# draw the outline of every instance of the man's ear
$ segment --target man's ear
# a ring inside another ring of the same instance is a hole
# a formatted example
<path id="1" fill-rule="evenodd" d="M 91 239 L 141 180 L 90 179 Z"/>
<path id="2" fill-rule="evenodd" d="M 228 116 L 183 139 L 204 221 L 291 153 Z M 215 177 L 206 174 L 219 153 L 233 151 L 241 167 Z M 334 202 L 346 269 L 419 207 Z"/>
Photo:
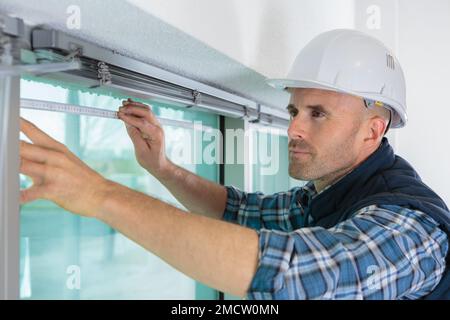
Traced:
<path id="1" fill-rule="evenodd" d="M 383 137 L 385 133 L 387 128 L 387 124 L 386 120 L 379 116 L 374 116 L 368 121 L 370 121 L 369 126 L 369 132 L 368 139 L 370 140 L 374 139 L 373 140 L 377 142 L 381 140 Z"/>

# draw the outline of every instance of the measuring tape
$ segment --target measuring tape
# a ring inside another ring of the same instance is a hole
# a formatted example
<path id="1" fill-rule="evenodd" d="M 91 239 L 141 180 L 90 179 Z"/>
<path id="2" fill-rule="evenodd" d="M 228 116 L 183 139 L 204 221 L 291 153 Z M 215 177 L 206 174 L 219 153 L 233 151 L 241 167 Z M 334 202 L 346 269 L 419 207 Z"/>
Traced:
<path id="1" fill-rule="evenodd" d="M 118 119 L 118 115 L 116 111 L 112 111 L 104 109 L 82 106 L 60 103 L 28 99 L 21 99 L 21 106 L 22 108 L 38 110 L 50 111 L 67 113 L 81 115 L 93 116 L 107 118 Z"/>
<path id="2" fill-rule="evenodd" d="M 67 113 L 79 115 L 93 116 L 98 117 L 114 119 L 118 119 L 118 112 L 105 109 L 83 106 L 60 103 L 40 100 L 26 99 L 21 99 L 21 108 L 37 110 L 49 111 Z M 204 131 L 209 131 L 213 129 L 211 127 L 203 125 L 197 127 L 190 121 L 182 120 L 178 120 L 163 118 L 158 117 L 158 121 L 163 125 L 167 126 L 180 127 Z"/>

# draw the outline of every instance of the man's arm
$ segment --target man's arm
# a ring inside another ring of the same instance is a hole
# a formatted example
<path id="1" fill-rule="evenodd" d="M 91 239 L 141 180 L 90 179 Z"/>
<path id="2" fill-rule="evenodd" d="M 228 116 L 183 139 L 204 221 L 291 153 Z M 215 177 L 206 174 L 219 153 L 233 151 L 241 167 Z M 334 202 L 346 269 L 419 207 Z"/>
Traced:
<path id="1" fill-rule="evenodd" d="M 125 122 L 128 133 L 134 145 L 135 149 L 136 157 L 140 165 L 159 180 L 175 197 L 178 201 L 186 207 L 189 211 L 209 217 L 218 219 L 222 219 L 227 195 L 225 187 L 202 178 L 172 163 L 165 155 L 164 134 L 162 127 L 148 106 L 144 104 L 129 100 L 123 102 L 123 106 L 119 110 L 119 118 Z"/>
<path id="2" fill-rule="evenodd" d="M 21 142 L 20 149 L 21 164 L 20 172 L 32 178 L 34 184 L 31 188 L 21 191 L 21 203 L 25 203 L 41 198 L 50 200 L 69 211 L 89 217 L 100 219 L 164 260 L 177 269 L 191 277 L 219 290 L 239 296 L 245 295 L 255 272 L 258 261 L 258 236 L 256 231 L 233 224 L 198 215 L 191 215 L 168 204 L 105 179 L 82 162 L 63 145 L 48 136 L 29 122 L 21 119 L 21 129 L 34 143 Z"/>
<path id="3" fill-rule="evenodd" d="M 256 269 L 258 258 L 258 236 L 256 232 L 250 229 L 198 215 L 187 214 L 177 208 L 155 199 L 117 184 L 109 182 L 106 190 L 107 196 L 97 212 L 96 217 L 109 225 L 156 255 L 174 267 L 192 278 L 219 290 L 239 296 L 245 296 Z"/>
<path id="4" fill-rule="evenodd" d="M 161 173 L 156 176 L 159 181 L 174 195 L 177 200 L 191 212 L 219 220 L 223 218 L 227 196 L 227 192 L 225 187 L 221 185 L 205 179 L 181 167 L 174 164 L 169 160 L 169 164 L 166 173 Z"/>
<path id="5" fill-rule="evenodd" d="M 396 206 L 382 206 L 378 207 L 373 205 L 362 209 L 353 217 L 329 229 L 320 227 L 302 228 L 289 233 L 263 229 L 259 234 L 260 259 L 258 268 L 249 288 L 248 297 L 254 299 L 417 299 L 431 292 L 441 279 L 446 266 L 445 260 L 448 244 L 445 233 L 439 228 L 437 223 L 422 212 Z"/>

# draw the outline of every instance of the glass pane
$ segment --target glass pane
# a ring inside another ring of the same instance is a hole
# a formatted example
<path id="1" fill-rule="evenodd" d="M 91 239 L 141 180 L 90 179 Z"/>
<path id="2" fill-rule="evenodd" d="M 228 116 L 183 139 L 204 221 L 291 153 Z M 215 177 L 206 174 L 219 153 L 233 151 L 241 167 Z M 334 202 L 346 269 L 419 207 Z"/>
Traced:
<path id="1" fill-rule="evenodd" d="M 252 191 L 260 191 L 266 194 L 272 194 L 277 192 L 286 191 L 295 186 L 303 186 L 305 182 L 293 179 L 289 175 L 288 169 L 289 165 L 288 152 L 288 137 L 274 130 L 257 130 L 252 131 L 252 144 L 253 148 L 252 159 Z"/>
<path id="2" fill-rule="evenodd" d="M 67 212 L 48 201 L 39 200 L 21 207 L 21 298 L 26 299 L 180 299 L 215 298 L 215 291 L 200 284 L 187 277 L 108 226 L 94 219 L 80 217 Z M 135 158 L 133 146 L 121 121 L 117 120 L 22 109 L 21 115 L 31 121 L 53 137 L 67 145 L 72 151 L 90 166 L 107 178 L 181 207 L 174 197 L 153 177 L 140 167 Z M 108 109 L 117 110 L 123 97 L 112 97 L 63 89 L 52 85 L 22 80 L 21 86 L 22 98 L 38 99 L 76 104 Z M 184 163 L 185 146 L 195 146 L 190 140 L 194 135 L 194 129 L 166 126 L 165 130 L 167 153 L 176 163 L 213 181 L 218 181 L 218 167 L 214 165 Z M 202 125 L 218 128 L 218 116 L 173 108 L 169 106 L 152 104 L 156 115 L 172 119 L 202 121 Z M 21 176 L 21 189 L 31 185 L 27 177 Z M 196 150 L 187 150 L 192 153 L 201 152 L 206 144 L 199 143 Z"/>

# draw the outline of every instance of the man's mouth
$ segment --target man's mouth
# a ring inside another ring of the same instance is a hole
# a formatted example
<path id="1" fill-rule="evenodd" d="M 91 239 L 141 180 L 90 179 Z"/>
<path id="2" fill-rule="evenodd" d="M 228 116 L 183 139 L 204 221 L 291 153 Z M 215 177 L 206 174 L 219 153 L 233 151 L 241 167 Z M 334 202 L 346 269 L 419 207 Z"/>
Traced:
<path id="1" fill-rule="evenodd" d="M 295 154 L 309 154 L 312 152 L 306 151 L 308 150 L 294 149 L 289 149 L 289 152 Z"/>
<path id="2" fill-rule="evenodd" d="M 289 157 L 296 158 L 304 158 L 304 157 L 312 155 L 311 149 L 305 141 L 297 140 L 291 140 L 289 143 L 288 147 L 289 153 Z"/>
<path id="3" fill-rule="evenodd" d="M 305 150 L 289 150 L 289 153 L 290 157 L 297 158 L 299 158 L 307 156 L 311 154 L 311 153 Z"/>

